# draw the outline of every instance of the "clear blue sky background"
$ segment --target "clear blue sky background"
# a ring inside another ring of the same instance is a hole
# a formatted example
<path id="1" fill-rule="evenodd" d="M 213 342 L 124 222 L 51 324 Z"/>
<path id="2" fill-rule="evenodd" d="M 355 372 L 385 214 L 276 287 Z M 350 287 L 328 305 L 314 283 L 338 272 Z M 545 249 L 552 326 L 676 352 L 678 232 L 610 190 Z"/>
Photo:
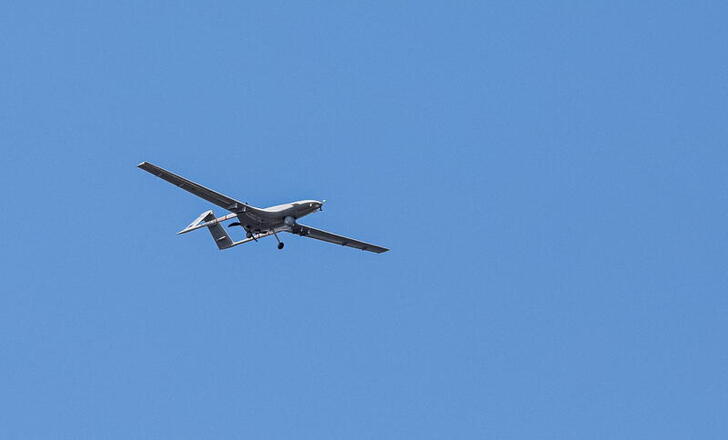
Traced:
<path id="1" fill-rule="evenodd" d="M 258 438 L 363 439 L 565 439 L 728 438 L 728 241 L 728 120 L 728 9 L 723 2 L 381 2 L 377 4 L 274 2 L 16 2 L 0 5 L 0 150 L 4 210 L 0 222 L 0 439 Z M 259 207 L 308 198 L 329 200 L 324 212 L 306 218 L 309 224 L 391 247 L 391 253 L 375 255 L 288 235 L 282 252 L 271 239 L 220 253 L 205 230 L 181 237 L 174 234 L 202 211 L 215 207 L 134 167 L 145 159 Z"/>

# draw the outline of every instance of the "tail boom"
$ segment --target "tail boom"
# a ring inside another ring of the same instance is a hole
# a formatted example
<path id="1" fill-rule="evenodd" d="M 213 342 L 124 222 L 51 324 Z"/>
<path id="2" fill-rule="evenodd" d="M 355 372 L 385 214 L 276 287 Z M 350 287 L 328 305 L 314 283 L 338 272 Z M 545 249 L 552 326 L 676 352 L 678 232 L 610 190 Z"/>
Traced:
<path id="1" fill-rule="evenodd" d="M 217 218 L 215 218 L 211 210 L 203 213 L 195 220 L 189 225 L 182 230 L 176 234 L 183 234 L 205 227 L 210 227 L 225 221 L 235 218 L 237 214 L 233 213 Z"/>

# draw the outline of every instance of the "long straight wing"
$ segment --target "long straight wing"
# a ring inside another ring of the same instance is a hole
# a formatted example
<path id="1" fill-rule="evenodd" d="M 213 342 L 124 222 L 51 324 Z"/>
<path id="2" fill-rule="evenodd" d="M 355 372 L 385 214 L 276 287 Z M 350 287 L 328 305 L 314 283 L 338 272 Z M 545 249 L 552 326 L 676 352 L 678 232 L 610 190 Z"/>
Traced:
<path id="1" fill-rule="evenodd" d="M 250 209 L 258 211 L 256 208 L 236 200 L 184 178 L 162 168 L 147 162 L 141 162 L 138 167 L 177 186 L 191 193 L 223 208 L 233 212 L 239 212 Z"/>
<path id="2" fill-rule="evenodd" d="M 295 234 L 328 242 L 341 245 L 355 248 L 376 253 L 382 253 L 388 251 L 389 249 L 379 246 L 367 243 L 350 238 L 335 234 L 307 226 L 298 224 L 290 231 Z"/>

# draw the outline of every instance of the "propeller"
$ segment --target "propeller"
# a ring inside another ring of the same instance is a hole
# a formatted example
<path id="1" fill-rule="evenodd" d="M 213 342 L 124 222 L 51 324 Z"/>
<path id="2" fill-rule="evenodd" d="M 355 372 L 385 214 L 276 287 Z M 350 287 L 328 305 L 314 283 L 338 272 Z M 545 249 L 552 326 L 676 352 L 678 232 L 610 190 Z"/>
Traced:
<path id="1" fill-rule="evenodd" d="M 227 225 L 228 228 L 235 226 L 242 226 L 240 222 L 233 222 Z"/>
<path id="2" fill-rule="evenodd" d="M 319 207 L 319 211 L 320 211 L 324 210 L 322 209 L 324 204 L 325 204 L 326 202 L 325 198 L 323 201 L 322 199 L 321 205 Z"/>

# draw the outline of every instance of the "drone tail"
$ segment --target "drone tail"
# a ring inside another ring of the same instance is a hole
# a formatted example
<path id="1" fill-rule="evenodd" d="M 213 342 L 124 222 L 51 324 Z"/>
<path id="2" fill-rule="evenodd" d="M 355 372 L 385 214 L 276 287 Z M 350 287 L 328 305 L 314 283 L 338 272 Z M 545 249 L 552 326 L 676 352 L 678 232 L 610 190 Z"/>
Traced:
<path id="1" fill-rule="evenodd" d="M 205 211 L 189 225 L 177 234 L 181 234 L 207 226 L 217 246 L 220 250 L 226 249 L 233 246 L 234 243 L 226 232 L 221 223 L 226 218 L 216 219 L 212 210 Z"/>

